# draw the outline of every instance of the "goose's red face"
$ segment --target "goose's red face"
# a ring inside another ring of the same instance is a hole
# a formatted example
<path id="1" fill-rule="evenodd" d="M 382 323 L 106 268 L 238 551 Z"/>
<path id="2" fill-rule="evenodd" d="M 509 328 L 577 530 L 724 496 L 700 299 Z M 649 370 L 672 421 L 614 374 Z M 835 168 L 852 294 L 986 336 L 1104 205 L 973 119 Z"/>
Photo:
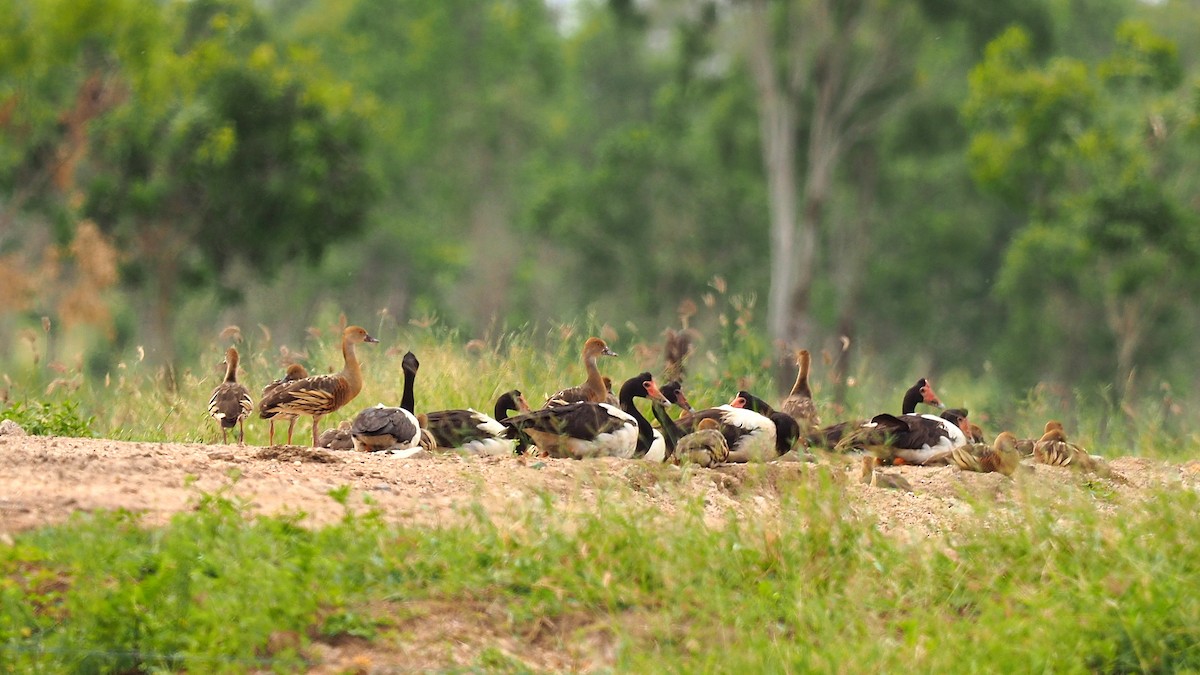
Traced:
<path id="1" fill-rule="evenodd" d="M 728 405 L 735 408 L 745 408 L 747 403 L 746 399 L 739 396 L 735 396 Z"/>
<path id="2" fill-rule="evenodd" d="M 940 408 L 944 408 L 944 406 L 928 382 L 920 389 L 924 403 Z"/>
<path id="3" fill-rule="evenodd" d="M 682 391 L 682 389 L 676 393 L 675 404 L 684 410 L 690 412 L 693 410 L 690 403 Z"/>
<path id="4" fill-rule="evenodd" d="M 664 405 L 669 405 L 670 403 L 663 394 L 662 394 L 657 385 L 652 379 L 644 384 L 645 389 L 649 398 Z"/>

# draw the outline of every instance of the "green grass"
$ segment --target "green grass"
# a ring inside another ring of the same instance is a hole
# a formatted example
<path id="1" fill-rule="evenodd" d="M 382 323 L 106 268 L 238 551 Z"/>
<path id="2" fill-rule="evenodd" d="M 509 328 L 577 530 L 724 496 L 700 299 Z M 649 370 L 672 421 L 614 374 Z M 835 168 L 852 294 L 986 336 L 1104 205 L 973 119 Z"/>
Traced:
<path id="1" fill-rule="evenodd" d="M 1144 505 L 1105 517 L 1083 492 L 1074 498 L 1022 492 L 1015 508 L 979 507 L 980 521 L 948 536 L 908 543 L 879 534 L 872 521 L 855 515 L 842 488 L 817 474 L 815 479 L 781 487 L 784 505 L 780 517 L 705 527 L 697 503 L 675 518 L 630 507 L 616 491 L 602 499 L 595 512 L 567 519 L 556 516 L 552 497 L 495 520 L 469 505 L 461 525 L 438 527 L 390 525 L 371 513 L 316 530 L 299 527 L 295 517 L 250 517 L 241 504 L 217 493 L 200 496 L 195 511 L 178 515 L 164 528 L 145 528 L 131 513 L 79 514 L 67 524 L 21 534 L 0 551 L 0 662 L 15 672 L 245 671 L 267 669 L 288 673 L 311 664 L 313 642 L 353 636 L 380 646 L 401 644 L 399 619 L 421 617 L 425 601 L 498 608 L 495 630 L 520 640 L 545 623 L 583 626 L 615 637 L 617 670 L 749 672 L 809 671 L 1078 672 L 1175 671 L 1200 668 L 1200 523 L 1194 518 L 1200 499 L 1191 491 L 1152 494 Z M 477 669 L 512 669 L 503 653 L 483 650 Z"/>
<path id="2" fill-rule="evenodd" d="M 261 386 L 281 375 L 280 352 L 287 350 L 315 373 L 330 372 L 342 367 L 336 324 L 314 329 L 299 342 L 286 343 L 257 330 L 214 341 L 208 350 L 173 376 L 132 354 L 101 377 L 75 370 L 51 375 L 29 367 L 13 369 L 7 393 L 22 406 L 53 423 L 36 425 L 33 433 L 98 436 L 139 441 L 219 442 L 221 432 L 205 411 L 209 395 L 224 374 L 219 365 L 227 344 L 237 344 L 243 356 L 240 377 L 256 398 Z M 457 333 L 437 327 L 402 326 L 387 318 L 368 328 L 382 343 L 358 347 L 364 366 L 365 387 L 357 399 L 321 422 L 324 430 L 376 403 L 398 404 L 402 393 L 401 356 L 410 349 L 422 360 L 416 391 L 418 410 L 470 407 L 490 411 L 498 394 L 519 387 L 535 407 L 550 393 L 584 379 L 578 352 L 587 335 L 605 335 L 621 356 L 601 360 L 602 369 L 619 381 L 642 370 L 661 371 L 661 337 L 657 330 L 647 333 L 632 325 L 614 328 L 590 324 L 560 326 L 540 332 L 518 331 L 494 335 L 488 341 L 469 341 Z M 1109 389 L 1063 390 L 1043 386 L 1017 396 L 989 375 L 949 372 L 935 379 L 936 388 L 947 405 L 969 408 L 989 436 L 1007 429 L 1022 437 L 1039 436 L 1046 419 L 1063 420 L 1072 438 L 1096 453 L 1111 456 L 1138 455 L 1171 459 L 1200 456 L 1200 436 L 1186 421 L 1186 412 L 1194 407 L 1184 398 L 1163 390 L 1118 404 Z M 725 404 L 739 387 L 762 392 L 769 401 L 780 399 L 766 361 L 769 352 L 759 338 L 735 319 L 720 323 L 700 340 L 689 364 L 687 393 L 696 406 Z M 813 387 L 826 423 L 898 410 L 900 395 L 922 372 L 884 378 L 871 358 L 862 358 L 843 408 L 835 410 L 830 400 L 834 387 L 831 370 L 819 355 L 814 361 Z M 247 421 L 247 444 L 266 444 L 267 424 L 253 417 Z M 295 442 L 306 443 L 312 430 L 309 420 L 298 421 Z M 738 305 L 731 298 L 728 314 L 736 318 Z"/>

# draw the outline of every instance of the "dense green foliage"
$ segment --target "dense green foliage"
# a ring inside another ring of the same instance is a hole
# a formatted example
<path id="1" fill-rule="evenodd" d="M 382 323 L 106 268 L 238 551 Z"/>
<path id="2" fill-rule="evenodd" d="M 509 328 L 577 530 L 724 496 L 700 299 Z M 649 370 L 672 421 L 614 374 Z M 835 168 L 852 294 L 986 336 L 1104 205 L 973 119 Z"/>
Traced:
<path id="1" fill-rule="evenodd" d="M 854 669 L 956 672 L 1035 669 L 1059 672 L 1181 671 L 1200 667 L 1199 527 L 1191 516 L 1200 502 L 1193 491 L 1154 495 L 1143 505 L 1122 504 L 1120 517 L 1104 514 L 1084 491 L 1061 485 L 1057 497 L 1018 483 L 1019 506 L 975 505 L 978 520 L 947 536 L 906 543 L 879 533 L 870 519 L 855 514 L 840 487 L 818 473 L 809 479 L 777 486 L 784 504 L 780 518 L 705 526 L 699 504 L 685 505 L 677 518 L 629 509 L 619 488 L 602 499 L 595 513 L 563 519 L 554 513 L 553 496 L 497 521 L 480 509 L 464 507 L 462 524 L 428 527 L 388 525 L 375 515 L 353 516 L 316 531 L 298 526 L 296 517 L 248 517 L 242 504 L 219 495 L 200 495 L 196 511 L 177 515 L 166 527 L 148 528 L 128 513 L 80 515 L 67 524 L 21 534 L 0 551 L 0 656 L 16 670 L 84 671 L 300 669 L 312 641 L 354 636 L 385 646 L 402 639 L 397 623 L 421 616 L 423 600 L 501 607 L 498 634 L 525 635 L 540 622 L 586 624 L 617 636 L 616 665 L 620 670 L 742 671 Z M 330 498 L 357 498 L 340 489 Z"/>
<path id="2" fill-rule="evenodd" d="M 76 437 L 91 437 L 95 435 L 93 430 L 94 416 L 83 417 L 78 410 L 79 405 L 77 401 L 69 399 L 34 402 L 30 401 L 12 402 L 0 408 L 0 420 L 8 419 L 16 423 L 28 434 Z"/>
<path id="3" fill-rule="evenodd" d="M 230 323 L 294 337 L 342 312 L 361 324 L 374 314 L 444 324 L 466 339 L 594 317 L 601 324 L 663 327 L 684 299 L 699 303 L 717 277 L 735 294 L 769 306 L 772 192 L 765 150 L 763 93 L 745 33 L 755 2 L 740 3 L 357 0 L 144 2 L 140 0 L 0 0 L 0 339 L 7 343 L 45 316 L 64 331 L 49 359 L 85 361 L 89 378 L 113 377 L 139 345 L 172 386 Z M 882 377 L 963 372 L 1019 393 L 1037 385 L 1115 391 L 1117 404 L 1161 390 L 1191 391 L 1195 358 L 1196 218 L 1198 33 L 1183 1 L 1104 0 L 1081 13 L 1070 0 L 859 2 L 788 1 L 768 4 L 769 62 L 792 74 L 798 217 L 813 226 L 812 287 L 789 301 L 807 314 L 800 346 L 835 355 L 840 383 L 865 363 Z M 116 247 L 105 260 L 88 261 L 78 232 L 94 225 Z M 99 263 L 118 266 L 120 278 L 88 286 Z M 0 356 L 6 373 L 29 365 L 9 352 Z M 766 311 L 757 311 L 750 328 L 766 336 Z"/>

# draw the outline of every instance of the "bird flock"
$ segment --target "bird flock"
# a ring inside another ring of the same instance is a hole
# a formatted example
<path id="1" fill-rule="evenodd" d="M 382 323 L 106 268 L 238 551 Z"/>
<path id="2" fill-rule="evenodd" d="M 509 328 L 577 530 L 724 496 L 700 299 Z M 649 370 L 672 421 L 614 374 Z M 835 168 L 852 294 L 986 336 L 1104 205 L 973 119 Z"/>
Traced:
<path id="1" fill-rule="evenodd" d="M 402 357 L 403 391 L 398 407 L 378 403 L 321 435 L 320 420 L 351 403 L 363 389 L 363 377 L 355 346 L 379 342 L 360 326 L 347 326 L 342 333 L 343 370 L 333 374 L 310 375 L 298 363 L 263 388 L 256 406 L 248 388 L 237 380 L 238 352 L 233 346 L 226 350 L 224 379 L 212 392 L 207 412 L 218 422 L 225 443 L 232 428 L 238 427 L 238 444 L 244 443 L 244 422 L 255 412 L 270 423 L 269 444 L 275 445 L 275 420 L 288 420 L 287 443 L 291 445 L 296 419 L 312 418 L 312 446 L 409 456 L 424 451 L 449 450 L 479 455 L 535 454 L 541 456 L 578 459 L 606 456 L 712 467 L 720 464 L 771 461 L 787 455 L 813 461 L 812 450 L 863 456 L 863 482 L 896 487 L 895 480 L 876 471 L 882 465 L 954 465 L 965 471 L 1014 475 L 1025 461 L 1109 474 L 1105 461 L 1069 440 L 1060 421 L 1048 421 L 1040 437 L 1023 439 L 1006 430 L 987 443 L 980 427 L 969 420 L 966 409 L 945 407 L 927 378 L 921 378 L 902 395 L 900 415 L 884 412 L 867 419 L 848 420 L 822 426 L 810 386 L 811 354 L 806 350 L 796 351 L 797 377 L 778 409 L 747 390 L 738 391 L 727 404 L 699 410 L 693 409 L 681 386 L 686 343 L 681 348 L 679 334 L 668 334 L 666 372 L 675 378 L 661 385 L 648 370 L 621 382 L 614 393 L 614 381 L 601 373 L 600 358 L 618 356 L 600 337 L 587 338 L 581 352 L 586 377 L 581 384 L 562 388 L 534 410 L 516 388 L 499 395 L 490 415 L 470 408 L 416 412 L 415 385 L 420 363 L 411 351 Z M 636 398 L 648 399 L 657 427 L 647 420 L 636 405 Z M 942 410 L 939 415 L 915 412 L 921 404 Z"/>

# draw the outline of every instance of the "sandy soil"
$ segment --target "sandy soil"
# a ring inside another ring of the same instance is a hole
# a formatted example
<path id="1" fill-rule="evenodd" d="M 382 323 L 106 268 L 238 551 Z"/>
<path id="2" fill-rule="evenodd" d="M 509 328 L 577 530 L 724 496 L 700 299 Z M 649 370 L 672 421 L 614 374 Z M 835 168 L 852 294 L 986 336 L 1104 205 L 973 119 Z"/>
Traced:
<path id="1" fill-rule="evenodd" d="M 907 540 L 951 532 L 977 515 L 972 503 L 982 498 L 1002 505 L 1018 498 L 1014 480 L 997 474 L 971 474 L 952 467 L 892 467 L 880 471 L 907 479 L 912 492 L 861 484 L 859 463 L 826 458 L 816 464 L 781 461 L 763 465 L 729 465 L 710 470 L 646 464 L 638 461 L 476 457 L 435 454 L 410 459 L 293 446 L 253 447 L 119 442 L 111 440 L 0 435 L 0 545 L 21 530 L 63 521 L 74 512 L 122 508 L 146 513 L 146 523 L 164 523 L 172 514 L 192 508 L 200 494 L 223 490 L 246 499 L 256 513 L 306 513 L 305 522 L 318 526 L 341 518 L 346 509 L 328 494 L 348 485 L 351 508 L 364 509 L 364 495 L 391 521 L 428 524 L 449 523 L 463 517 L 462 508 L 477 501 L 498 518 L 516 512 L 540 494 L 552 494 L 557 508 L 579 511 L 593 505 L 601 492 L 623 489 L 634 501 L 671 513 L 680 504 L 703 500 L 707 520 L 715 526 L 727 518 L 770 517 L 779 509 L 779 486 L 824 475 L 842 484 L 854 509 L 875 519 L 881 530 Z M 315 672 L 378 671 L 453 667 L 471 663 L 485 649 L 498 650 L 537 669 L 582 670 L 612 666 L 613 637 L 581 617 L 579 625 L 546 625 L 522 641 L 511 638 L 501 607 L 424 604 L 404 608 L 413 618 L 394 650 L 352 643 L 314 646 Z M 1137 458 L 1112 459 L 1113 479 L 1088 478 L 1057 467 L 1036 466 L 1019 473 L 1017 481 L 1043 484 L 1056 491 L 1104 489 L 1107 498 L 1096 500 L 1097 508 L 1112 510 L 1137 499 L 1151 486 L 1193 489 L 1200 483 L 1200 462 L 1177 465 Z"/>

